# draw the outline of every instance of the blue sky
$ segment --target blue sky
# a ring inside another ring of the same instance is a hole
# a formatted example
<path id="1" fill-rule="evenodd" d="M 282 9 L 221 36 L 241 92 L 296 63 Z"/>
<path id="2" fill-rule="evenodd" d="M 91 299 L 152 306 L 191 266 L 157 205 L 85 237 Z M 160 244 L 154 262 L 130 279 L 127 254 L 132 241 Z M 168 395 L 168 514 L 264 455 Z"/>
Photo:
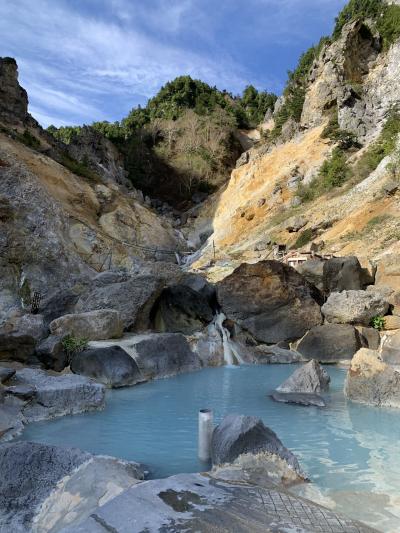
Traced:
<path id="1" fill-rule="evenodd" d="M 57 125 L 90 123 L 95 120 L 119 120 L 133 107 L 144 103 L 167 81 L 181 74 L 187 74 L 237 94 L 250 82 L 258 88 L 280 93 L 286 79 L 287 70 L 295 66 L 300 53 L 319 40 L 320 36 L 331 33 L 334 18 L 347 1 L 340 0 L 0 0 L 0 28 L 1 40 L 0 55 L 16 57 L 19 65 L 20 82 L 28 90 L 31 112 L 45 127 L 51 123 Z"/>

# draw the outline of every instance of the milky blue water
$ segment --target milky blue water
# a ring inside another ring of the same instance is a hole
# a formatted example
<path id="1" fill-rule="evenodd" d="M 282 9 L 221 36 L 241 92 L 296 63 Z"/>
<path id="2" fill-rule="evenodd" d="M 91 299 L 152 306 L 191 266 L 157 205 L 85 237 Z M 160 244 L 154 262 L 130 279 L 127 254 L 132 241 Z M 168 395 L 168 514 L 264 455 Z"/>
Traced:
<path id="1" fill-rule="evenodd" d="M 129 388 L 107 392 L 107 405 L 104 411 L 66 417 L 28 425 L 21 439 L 82 448 L 94 453 L 107 454 L 144 463 L 153 477 L 162 477 L 181 472 L 203 471 L 206 467 L 197 460 L 197 413 L 200 408 L 213 408 L 217 422 L 229 412 L 259 416 L 298 457 L 303 467 L 325 499 L 323 503 L 334 506 L 352 516 L 378 526 L 384 531 L 400 531 L 400 411 L 362 406 L 346 401 L 343 395 L 344 369 L 330 366 L 326 367 L 332 379 L 330 393 L 326 395 L 327 405 L 325 409 L 278 404 L 267 395 L 294 371 L 295 365 L 274 365 L 212 368 L 164 380 L 160 380 Z"/>

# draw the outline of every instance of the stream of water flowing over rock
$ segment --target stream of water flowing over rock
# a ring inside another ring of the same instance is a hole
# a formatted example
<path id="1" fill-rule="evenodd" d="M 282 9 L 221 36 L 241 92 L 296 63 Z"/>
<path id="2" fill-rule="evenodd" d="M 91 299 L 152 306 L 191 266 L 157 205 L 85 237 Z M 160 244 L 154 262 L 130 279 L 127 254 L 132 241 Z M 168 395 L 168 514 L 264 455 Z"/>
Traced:
<path id="1" fill-rule="evenodd" d="M 226 364 L 230 366 L 244 364 L 244 361 L 240 354 L 239 348 L 235 342 L 231 340 L 230 331 L 222 324 L 227 317 L 221 312 L 216 314 L 214 322 L 221 336 L 223 345 L 224 360 Z"/>

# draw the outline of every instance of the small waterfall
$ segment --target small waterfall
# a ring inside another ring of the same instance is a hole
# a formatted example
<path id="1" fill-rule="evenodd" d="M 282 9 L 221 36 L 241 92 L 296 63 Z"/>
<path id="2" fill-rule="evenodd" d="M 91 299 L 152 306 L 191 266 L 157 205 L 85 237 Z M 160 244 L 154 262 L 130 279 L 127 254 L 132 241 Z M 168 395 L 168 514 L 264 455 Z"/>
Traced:
<path id="1" fill-rule="evenodd" d="M 222 338 L 224 354 L 224 360 L 226 365 L 230 366 L 244 364 L 244 362 L 235 343 L 231 340 L 230 336 L 230 332 L 222 325 L 227 316 L 220 312 L 216 314 L 214 322 L 218 331 L 220 332 Z"/>

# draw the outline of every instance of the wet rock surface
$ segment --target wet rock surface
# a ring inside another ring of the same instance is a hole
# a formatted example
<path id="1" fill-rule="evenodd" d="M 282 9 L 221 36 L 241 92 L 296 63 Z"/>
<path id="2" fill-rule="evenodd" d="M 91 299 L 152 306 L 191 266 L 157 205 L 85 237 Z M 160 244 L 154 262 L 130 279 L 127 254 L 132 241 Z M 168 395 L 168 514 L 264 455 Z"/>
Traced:
<path id="1" fill-rule="evenodd" d="M 110 457 L 98 456 L 72 448 L 64 448 L 29 442 L 17 442 L 0 445 L 0 531 L 8 532 L 29 533 L 35 530 L 43 532 L 58 531 L 69 524 L 86 518 L 100 505 L 105 503 L 144 478 L 139 465 Z"/>
<path id="2" fill-rule="evenodd" d="M 292 392 L 279 392 L 278 390 L 271 393 L 271 398 L 275 401 L 280 403 L 295 404 L 297 405 L 308 406 L 325 407 L 326 405 L 325 401 L 320 395 L 312 393 Z"/>
<path id="3" fill-rule="evenodd" d="M 208 474 L 181 474 L 168 478 L 135 485 L 105 505 L 93 512 L 91 516 L 81 524 L 64 529 L 62 533 L 99 533 L 105 531 L 122 533 L 157 532 L 175 532 L 194 531 L 204 533 L 232 532 L 243 533 L 259 533 L 287 531 L 322 531 L 326 533 L 373 533 L 374 530 L 358 522 L 353 521 L 308 501 L 294 496 L 273 484 L 266 488 L 241 482 L 217 480 Z"/>
<path id="4" fill-rule="evenodd" d="M 148 379 L 162 378 L 186 372 L 197 370 L 201 368 L 199 356 L 192 351 L 186 339 L 183 335 L 174 333 L 166 333 L 164 334 L 153 334 L 149 335 L 135 343 L 134 348 L 136 352 L 135 360 L 143 376 Z"/>
<path id="5" fill-rule="evenodd" d="M 231 414 L 225 417 L 219 425 L 215 428 L 212 436 L 211 451 L 212 461 L 214 465 L 219 465 L 227 463 L 233 463 L 242 455 L 252 454 L 257 455 L 261 453 L 271 454 L 276 456 L 286 463 L 287 467 L 295 472 L 299 478 L 304 479 L 304 474 L 301 469 L 297 459 L 282 443 L 274 432 L 265 426 L 261 419 L 255 417 Z"/>
<path id="6" fill-rule="evenodd" d="M 293 374 L 279 386 L 276 390 L 282 393 L 319 393 L 328 390 L 330 381 L 330 378 L 326 370 L 315 360 L 311 360 L 310 362 L 295 370 Z"/>
<path id="7" fill-rule="evenodd" d="M 145 381 L 135 361 L 123 349 L 118 346 L 111 346 L 106 348 L 88 349 L 75 355 L 71 361 L 70 367 L 73 372 L 93 379 L 111 388 L 116 388 L 134 385 Z"/>
<path id="8" fill-rule="evenodd" d="M 52 376 L 41 370 L 29 368 L 25 368 L 17 371 L 9 381 L 6 390 L 5 404 L 19 407 L 24 419 L 29 422 L 100 409 L 104 407 L 105 391 L 103 385 L 94 382 L 86 377 L 68 374 L 56 376 Z"/>
<path id="9" fill-rule="evenodd" d="M 310 284 L 292 268 L 275 261 L 263 261 L 256 264 L 243 264 L 230 275 L 217 284 L 218 299 L 226 316 L 235 321 L 243 328 L 249 331 L 258 341 L 272 344 L 280 341 L 297 339 L 304 335 L 308 329 L 322 322 L 319 305 L 320 295 L 318 290 Z"/>

